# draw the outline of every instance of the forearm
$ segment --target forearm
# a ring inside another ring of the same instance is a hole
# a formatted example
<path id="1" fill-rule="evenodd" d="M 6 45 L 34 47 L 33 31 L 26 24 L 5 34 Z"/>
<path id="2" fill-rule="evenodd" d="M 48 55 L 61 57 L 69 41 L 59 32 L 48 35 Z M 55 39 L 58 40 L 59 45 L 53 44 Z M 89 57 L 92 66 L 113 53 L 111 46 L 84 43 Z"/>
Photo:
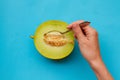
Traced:
<path id="1" fill-rule="evenodd" d="M 98 79 L 99 80 L 113 80 L 112 76 L 111 76 L 103 62 L 102 59 L 98 58 L 100 59 L 95 60 L 90 62 L 90 64 L 96 75 Z"/>

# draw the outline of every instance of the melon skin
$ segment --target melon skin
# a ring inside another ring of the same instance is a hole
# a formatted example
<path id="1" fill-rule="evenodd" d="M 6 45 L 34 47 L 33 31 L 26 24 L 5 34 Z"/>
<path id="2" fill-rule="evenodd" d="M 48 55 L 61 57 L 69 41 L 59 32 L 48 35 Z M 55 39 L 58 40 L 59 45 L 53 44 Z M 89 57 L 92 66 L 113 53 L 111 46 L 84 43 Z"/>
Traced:
<path id="1" fill-rule="evenodd" d="M 35 33 L 34 38 L 34 43 L 36 48 L 41 55 L 47 58 L 52 59 L 61 59 L 66 57 L 73 51 L 74 47 L 74 40 L 73 32 L 71 31 L 65 34 L 64 33 L 65 38 L 69 41 L 73 41 L 72 43 L 69 43 L 69 42 L 62 46 L 52 46 L 45 43 L 44 38 L 44 34 L 48 32 L 53 30 L 57 30 L 63 32 L 69 29 L 66 28 L 68 24 L 62 21 L 54 20 L 49 20 L 51 21 L 47 21 L 43 23 L 39 26 L 38 27 Z"/>

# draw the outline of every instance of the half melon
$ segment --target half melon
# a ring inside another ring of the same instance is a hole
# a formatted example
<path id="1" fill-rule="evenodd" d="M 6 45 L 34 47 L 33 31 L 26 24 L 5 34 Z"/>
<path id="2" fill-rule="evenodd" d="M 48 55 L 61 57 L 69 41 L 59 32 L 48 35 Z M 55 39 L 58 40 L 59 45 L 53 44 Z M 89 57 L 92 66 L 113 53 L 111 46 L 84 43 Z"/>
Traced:
<path id="1" fill-rule="evenodd" d="M 49 33 L 47 32 L 54 31 L 58 31 L 63 32 L 69 29 L 66 28 L 68 24 L 62 21 L 55 20 L 51 20 L 46 22 L 45 22 L 40 25 L 37 29 L 33 37 L 32 35 L 33 40 L 34 38 L 34 43 L 36 48 L 40 54 L 47 58 L 52 59 L 60 59 L 64 58 L 69 55 L 72 51 L 74 47 L 74 39 L 73 32 L 71 31 L 67 33 L 62 35 L 62 37 L 59 33 L 55 32 Z M 47 34 L 47 36 L 44 35 Z"/>

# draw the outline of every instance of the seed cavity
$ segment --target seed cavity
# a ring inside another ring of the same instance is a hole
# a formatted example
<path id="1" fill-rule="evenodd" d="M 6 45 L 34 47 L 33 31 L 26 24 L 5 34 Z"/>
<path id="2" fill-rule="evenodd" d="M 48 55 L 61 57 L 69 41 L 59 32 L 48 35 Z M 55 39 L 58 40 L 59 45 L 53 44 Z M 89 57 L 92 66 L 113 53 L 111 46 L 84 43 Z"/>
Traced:
<path id="1" fill-rule="evenodd" d="M 44 40 L 46 44 L 53 46 L 60 47 L 58 46 L 63 46 L 68 42 L 64 35 L 63 35 L 58 32 L 51 32 L 44 35 Z"/>

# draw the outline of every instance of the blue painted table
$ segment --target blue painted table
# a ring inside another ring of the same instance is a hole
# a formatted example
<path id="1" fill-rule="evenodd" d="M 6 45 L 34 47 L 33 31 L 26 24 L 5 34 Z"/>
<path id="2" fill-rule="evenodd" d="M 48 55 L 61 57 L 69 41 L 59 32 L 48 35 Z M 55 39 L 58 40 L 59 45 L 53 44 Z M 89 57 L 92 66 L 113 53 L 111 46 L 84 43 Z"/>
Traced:
<path id="1" fill-rule="evenodd" d="M 120 21 L 120 4 L 119 6 L 120 1 L 118 0 L 1 0 L 0 3 L 0 80 L 96 80 L 95 74 L 94 73 L 87 62 L 82 56 L 79 51 L 79 49 L 76 41 L 74 50 L 70 56 L 64 59 L 59 61 L 55 61 L 49 60 L 41 56 L 37 51 L 33 43 L 33 40 L 29 38 L 29 35 L 34 34 L 35 31 L 39 24 L 40 24 L 45 21 L 50 20 L 60 20 L 64 21 L 68 23 L 72 23 L 74 21 L 84 19 L 92 22 L 91 24 L 99 33 L 99 39 L 101 51 L 101 54 L 104 62 L 111 73 L 115 79 L 116 80 L 120 80 Z"/>

